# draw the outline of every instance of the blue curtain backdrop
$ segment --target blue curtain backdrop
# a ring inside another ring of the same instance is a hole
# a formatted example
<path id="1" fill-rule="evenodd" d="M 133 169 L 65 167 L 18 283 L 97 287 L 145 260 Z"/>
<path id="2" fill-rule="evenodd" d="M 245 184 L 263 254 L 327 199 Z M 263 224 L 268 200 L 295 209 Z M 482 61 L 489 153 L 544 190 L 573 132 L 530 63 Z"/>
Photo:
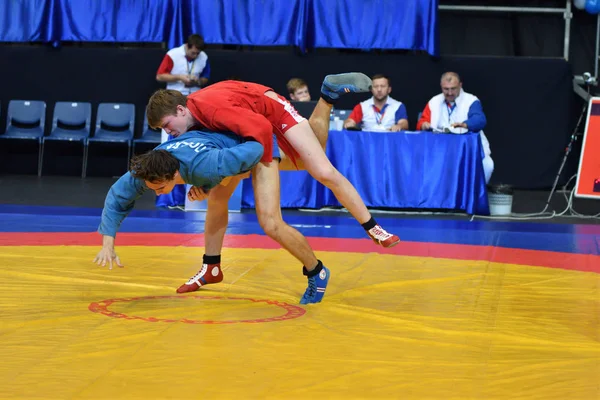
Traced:
<path id="1" fill-rule="evenodd" d="M 437 56 L 438 41 L 437 26 L 437 13 L 438 1 L 408 0 L 364 0 L 348 1 L 312 0 L 307 2 L 309 8 L 308 15 L 308 47 L 320 48 L 395 49 L 423 50 Z"/>
<path id="2" fill-rule="evenodd" d="M 294 45 L 302 49 L 313 48 L 394 49 L 425 50 L 432 55 L 438 55 L 437 0 L 221 0 L 8 0 L 0 4 L 0 42 L 50 42 L 73 41 L 108 42 L 167 42 L 170 47 L 181 45 L 189 33 L 201 33 L 207 43 L 265 46 Z"/>

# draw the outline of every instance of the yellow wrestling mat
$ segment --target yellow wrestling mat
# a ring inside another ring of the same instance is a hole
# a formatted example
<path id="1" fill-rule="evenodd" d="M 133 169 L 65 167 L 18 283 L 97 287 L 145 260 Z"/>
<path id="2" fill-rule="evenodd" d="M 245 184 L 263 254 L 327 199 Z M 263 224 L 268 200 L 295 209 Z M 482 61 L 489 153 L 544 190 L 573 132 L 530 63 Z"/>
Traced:
<path id="1" fill-rule="evenodd" d="M 368 398 L 389 399 L 599 399 L 600 387 L 599 274 L 496 263 L 374 254 L 320 252 L 321 258 L 333 273 L 323 303 L 303 307 L 297 304 L 307 284 L 296 261 L 283 250 L 226 249 L 223 254 L 225 282 L 187 295 L 175 295 L 175 289 L 197 271 L 204 248 L 131 246 L 116 248 L 127 268 L 109 271 L 91 263 L 99 246 L 0 247 L 0 338 L 0 399 L 308 399 L 313 398 L 344 399 Z"/>

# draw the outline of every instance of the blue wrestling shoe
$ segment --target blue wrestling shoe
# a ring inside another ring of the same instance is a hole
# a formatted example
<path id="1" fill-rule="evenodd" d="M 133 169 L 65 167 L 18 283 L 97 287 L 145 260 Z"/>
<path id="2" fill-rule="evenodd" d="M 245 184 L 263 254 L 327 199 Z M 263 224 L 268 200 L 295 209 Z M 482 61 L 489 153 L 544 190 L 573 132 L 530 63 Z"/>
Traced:
<path id="1" fill-rule="evenodd" d="M 311 271 L 307 271 L 306 267 L 303 268 L 303 274 L 308 277 L 308 286 L 299 304 L 319 303 L 323 299 L 330 276 L 330 271 L 319 261 L 317 267 Z"/>
<path id="2" fill-rule="evenodd" d="M 323 82 L 321 90 L 321 95 L 325 101 L 331 104 L 338 100 L 341 95 L 348 93 L 361 93 L 371 91 L 372 81 L 366 74 L 355 72 L 351 73 L 345 73 L 326 76 Z"/>

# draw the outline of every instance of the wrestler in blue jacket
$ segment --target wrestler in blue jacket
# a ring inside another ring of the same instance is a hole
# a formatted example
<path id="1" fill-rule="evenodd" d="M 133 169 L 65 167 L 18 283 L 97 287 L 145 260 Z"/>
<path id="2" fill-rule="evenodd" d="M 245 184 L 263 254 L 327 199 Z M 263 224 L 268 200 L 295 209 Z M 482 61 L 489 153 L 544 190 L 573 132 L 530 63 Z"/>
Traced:
<path id="1" fill-rule="evenodd" d="M 152 189 L 158 194 L 164 194 L 170 192 L 176 183 L 185 183 L 199 187 L 207 191 L 219 184 L 224 178 L 244 173 L 251 170 L 261 159 L 264 149 L 260 143 L 246 139 L 232 133 L 220 133 L 200 131 L 191 131 L 158 146 L 152 152 L 164 163 L 178 163 L 178 167 L 173 179 L 162 182 L 154 182 L 136 177 L 135 166 L 135 158 L 129 171 L 125 174 L 111 187 L 106 198 L 98 232 L 105 236 L 115 237 L 121 223 L 133 208 L 136 200 L 147 190 Z M 164 152 L 168 152 L 174 159 Z"/>

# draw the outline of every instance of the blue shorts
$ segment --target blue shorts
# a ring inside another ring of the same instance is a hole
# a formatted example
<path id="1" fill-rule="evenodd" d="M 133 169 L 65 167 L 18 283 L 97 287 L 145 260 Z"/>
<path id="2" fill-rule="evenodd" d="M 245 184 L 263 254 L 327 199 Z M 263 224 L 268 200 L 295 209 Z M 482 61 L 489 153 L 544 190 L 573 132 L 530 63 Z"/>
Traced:
<path id="1" fill-rule="evenodd" d="M 279 147 L 278 147 L 276 135 L 274 133 L 273 138 L 273 144 L 272 157 L 281 161 L 281 156 Z"/>

